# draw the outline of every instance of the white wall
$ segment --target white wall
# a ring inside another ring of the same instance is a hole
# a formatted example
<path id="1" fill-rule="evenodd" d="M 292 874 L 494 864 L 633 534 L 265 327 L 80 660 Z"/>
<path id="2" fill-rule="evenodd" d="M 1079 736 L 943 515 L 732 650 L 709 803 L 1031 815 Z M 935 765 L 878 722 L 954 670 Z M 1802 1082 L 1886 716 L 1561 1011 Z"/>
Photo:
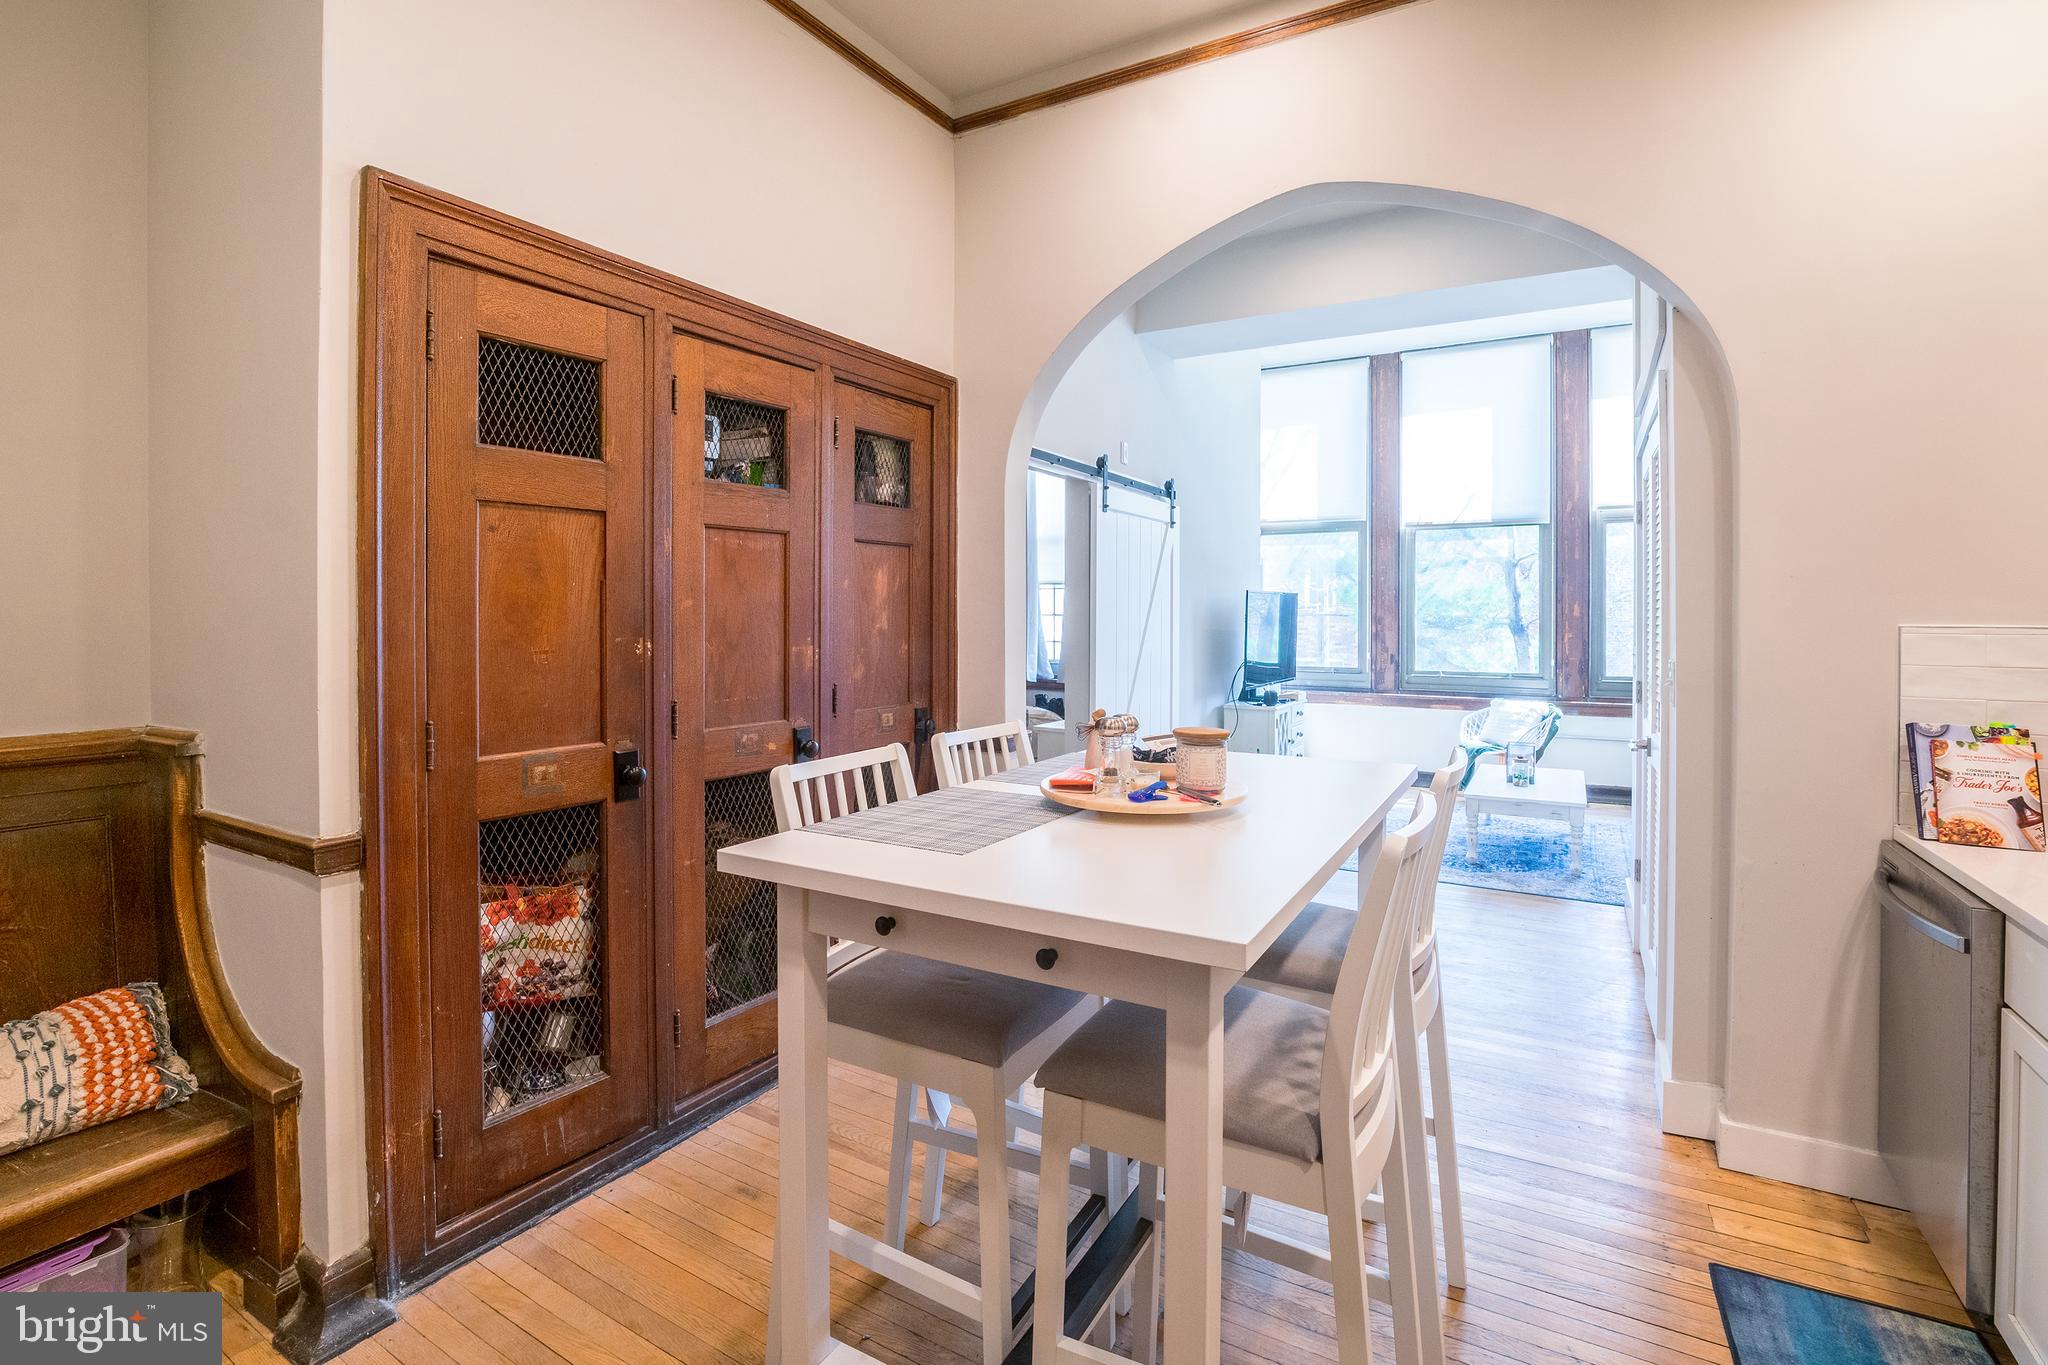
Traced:
<path id="1" fill-rule="evenodd" d="M 2029 237 L 2048 205 L 2048 136 L 2031 57 L 2048 41 L 2048 10 L 2022 0 L 1975 0 L 1944 7 L 1937 22 L 1914 0 L 1527 3 L 1463 0 L 1415 6 L 1125 88 L 969 135 L 959 143 L 958 365 L 962 386 L 961 590 L 966 600 L 1012 601 L 1022 562 L 1014 531 L 1021 451 L 1055 375 L 1102 322 L 1174 270 L 1275 210 L 1258 206 L 1304 186 L 1362 184 L 1399 199 L 1414 185 L 1478 199 L 1424 196 L 1422 202 L 1526 220 L 1561 234 L 1595 233 L 1702 322 L 1709 362 L 1725 361 L 1725 449 L 1696 451 L 1710 471 L 1723 458 L 1733 538 L 1713 606 L 1729 618 L 1724 657 L 1696 599 L 1680 607 L 1700 685 L 1680 711 L 1715 716 L 1722 764 L 1707 802 L 1726 822 L 1681 815 L 1680 854 L 1727 873 L 1729 942 L 1725 1109 L 1730 1120 L 1793 1136 L 1822 1182 L 1863 1190 L 1875 1133 L 1875 932 L 1863 896 L 1872 848 L 1890 826 L 1890 642 L 1897 623 L 1949 613 L 1947 582 L 1924 571 L 1925 500 L 1905 496 L 1943 459 L 1965 459 L 1974 487 L 2040 488 L 2039 436 L 2025 403 L 2048 358 L 2048 262 Z M 2030 536 L 1973 547 L 1974 615 L 2038 619 L 2040 567 Z M 961 660 L 966 705 L 1000 705 L 1020 651 L 1016 606 L 1007 619 L 963 622 Z M 1843 735 L 1830 820 L 1816 827 L 1801 783 L 1766 780 L 1786 733 Z M 1844 338 L 1942 338 L 1941 345 L 1841 345 Z M 1559 74 L 1599 99 L 1558 99 Z"/>
<path id="2" fill-rule="evenodd" d="M 302 0 L 154 0 L 149 19 L 149 431 L 151 719 L 202 733 L 206 807 L 307 834 L 354 827 L 322 825 L 317 793 L 324 765 L 318 694 L 318 490 L 315 474 L 319 263 L 320 5 Z M 226 849 L 205 852 L 209 902 L 228 979 L 257 1034 L 302 1072 L 302 1214 L 306 1244 L 325 1259 L 354 1249 L 367 1235 L 361 1075 L 353 1041 L 330 1028 L 335 999 L 358 1000 L 352 964 L 329 946 L 355 935 L 354 877 L 318 879 Z"/>
<path id="3" fill-rule="evenodd" d="M 3 0 L 0 11 L 0 261 L 0 642 L 0 735 L 133 726 L 149 720 L 147 409 L 146 405 L 147 7 L 143 0 Z"/>
<path id="4" fill-rule="evenodd" d="M 1311 703 L 1308 708 L 1309 749 L 1312 756 L 1409 763 L 1423 770 L 1443 767 L 1454 749 L 1466 710 L 1402 707 L 1371 704 Z M 1623 717 L 1566 716 L 1544 759 L 1545 765 L 1582 770 L 1589 785 L 1628 788 L 1631 784 L 1628 744 L 1633 722 Z"/>
<path id="5" fill-rule="evenodd" d="M 1358 216 L 1265 232 L 1230 243 L 1149 292 L 1134 310 L 1140 332 L 1163 331 L 1363 300 L 1374 300 L 1597 267 L 1603 262 L 1560 240 L 1502 224 L 1414 207 L 1392 207 Z"/>

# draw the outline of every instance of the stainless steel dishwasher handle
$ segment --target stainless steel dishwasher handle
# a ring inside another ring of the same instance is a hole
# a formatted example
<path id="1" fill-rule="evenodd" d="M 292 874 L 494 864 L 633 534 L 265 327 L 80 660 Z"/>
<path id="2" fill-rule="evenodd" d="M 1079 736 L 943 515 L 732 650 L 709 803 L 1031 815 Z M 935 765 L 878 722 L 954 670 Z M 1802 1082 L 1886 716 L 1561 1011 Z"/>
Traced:
<path id="1" fill-rule="evenodd" d="M 1908 925 L 1919 933 L 1945 948 L 1967 955 L 1971 949 L 1969 939 L 1927 918 L 1908 904 L 1903 889 L 1894 884 L 1888 876 L 1880 876 L 1884 904 L 1903 915 Z"/>

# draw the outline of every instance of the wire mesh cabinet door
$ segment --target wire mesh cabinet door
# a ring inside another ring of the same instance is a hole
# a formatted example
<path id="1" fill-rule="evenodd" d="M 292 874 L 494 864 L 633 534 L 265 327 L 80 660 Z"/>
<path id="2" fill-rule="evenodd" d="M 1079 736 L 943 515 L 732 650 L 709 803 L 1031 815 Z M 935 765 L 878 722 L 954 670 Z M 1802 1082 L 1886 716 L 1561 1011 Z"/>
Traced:
<path id="1" fill-rule="evenodd" d="M 822 378 L 819 371 L 687 334 L 672 341 L 676 393 L 672 479 L 674 492 L 674 794 L 679 1100 L 769 1055 L 775 1050 L 775 894 L 773 886 L 717 872 L 716 850 L 775 831 L 766 772 L 810 753 L 798 751 L 815 731 L 818 706 L 818 469 Z"/>
<path id="2" fill-rule="evenodd" d="M 845 753 L 900 741 L 911 754 L 921 789 L 933 782 L 928 745 L 932 697 L 932 409 L 839 381 L 833 391 L 835 438 L 829 455 L 826 488 L 825 688 L 827 693 L 824 739 L 827 753 Z"/>
<path id="3" fill-rule="evenodd" d="M 433 1115 L 430 1161 L 434 1235 L 449 1236 L 495 1199 L 653 1122 L 648 807 L 640 764 L 648 705 L 646 558 L 647 323 L 644 317 L 439 260 L 429 267 L 430 346 L 427 428 L 427 878 Z"/>

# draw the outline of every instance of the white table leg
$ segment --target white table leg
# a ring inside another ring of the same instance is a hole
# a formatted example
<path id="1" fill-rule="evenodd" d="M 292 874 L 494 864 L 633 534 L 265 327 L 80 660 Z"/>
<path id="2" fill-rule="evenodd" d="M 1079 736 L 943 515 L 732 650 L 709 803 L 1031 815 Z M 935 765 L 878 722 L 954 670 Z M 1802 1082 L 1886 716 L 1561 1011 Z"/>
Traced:
<path id="1" fill-rule="evenodd" d="M 1583 810 L 1574 810 L 1570 816 L 1572 831 L 1571 871 L 1575 873 L 1581 869 L 1581 855 L 1584 835 L 1585 815 Z"/>
<path id="2" fill-rule="evenodd" d="M 806 892 L 784 886 L 778 892 L 778 1055 L 780 1179 L 770 1332 L 768 1336 L 768 1365 L 817 1365 L 831 1348 L 828 1277 L 828 1078 L 826 1024 L 826 937 L 808 930 Z"/>
<path id="3" fill-rule="evenodd" d="M 1397 1007 L 1397 1043 L 1393 1048 L 1400 1115 L 1397 1151 L 1392 1159 L 1400 1164 L 1399 1178 L 1386 1184 L 1387 1198 L 1404 1200 L 1412 1259 L 1407 1263 L 1416 1270 L 1408 1293 L 1395 1284 L 1392 1297 L 1397 1360 L 1406 1365 L 1441 1365 L 1445 1358 L 1436 1268 L 1437 1258 L 1417 1048 L 1412 1032 L 1412 1024 Z M 1390 1218 L 1388 1236 L 1396 1235 Z"/>
<path id="4" fill-rule="evenodd" d="M 1480 800 L 1468 798 L 1463 803 L 1466 827 L 1468 860 L 1477 862 L 1477 832 Z"/>
<path id="5" fill-rule="evenodd" d="M 1188 968 L 1169 985 L 1167 1009 L 1165 1260 L 1165 1359 L 1175 1365 L 1217 1365 L 1220 1353 L 1220 1270 L 1222 1197 L 1223 1001 L 1232 978 L 1207 969 Z"/>

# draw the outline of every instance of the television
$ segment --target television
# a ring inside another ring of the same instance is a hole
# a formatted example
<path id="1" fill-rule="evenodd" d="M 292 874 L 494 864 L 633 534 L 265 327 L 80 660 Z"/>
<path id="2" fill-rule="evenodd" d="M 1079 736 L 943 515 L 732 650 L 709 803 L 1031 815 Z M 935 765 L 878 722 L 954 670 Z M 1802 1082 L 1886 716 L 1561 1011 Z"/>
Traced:
<path id="1" fill-rule="evenodd" d="M 1295 680 L 1296 668 L 1298 595 L 1293 592 L 1251 590 L 1246 592 L 1243 668 L 1244 680 L 1240 700 L 1253 701 L 1264 688 Z"/>

